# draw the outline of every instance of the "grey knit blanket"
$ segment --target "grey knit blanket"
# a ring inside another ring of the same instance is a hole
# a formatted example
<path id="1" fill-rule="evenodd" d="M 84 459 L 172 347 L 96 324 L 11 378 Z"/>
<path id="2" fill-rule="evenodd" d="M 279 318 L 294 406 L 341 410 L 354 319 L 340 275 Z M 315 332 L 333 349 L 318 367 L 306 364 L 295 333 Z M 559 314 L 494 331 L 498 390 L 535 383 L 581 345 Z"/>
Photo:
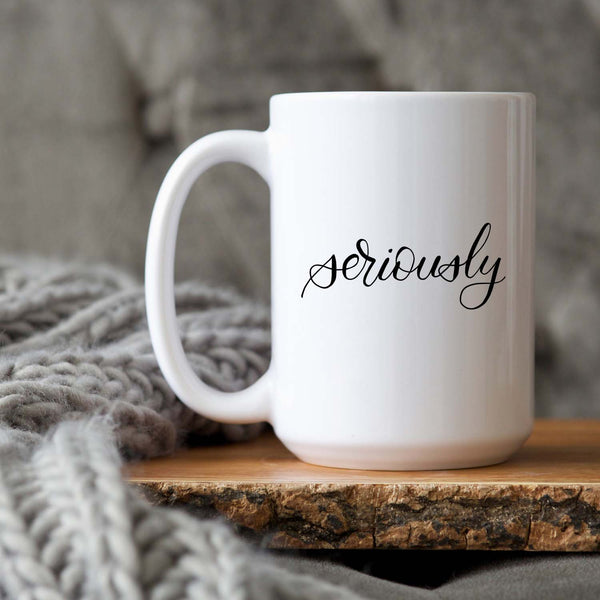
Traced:
<path id="1" fill-rule="evenodd" d="M 174 397 L 157 367 L 147 333 L 142 286 L 125 274 L 105 266 L 76 265 L 30 259 L 4 258 L 0 263 L 0 577 L 0 598 L 39 599 L 156 599 L 351 598 L 356 597 L 343 587 L 294 573 L 250 549 L 222 523 L 199 520 L 176 509 L 153 507 L 121 480 L 121 460 L 162 455 L 199 437 L 220 436 L 235 441 L 256 435 L 262 426 L 222 426 L 190 411 Z M 239 390 L 252 382 L 266 369 L 270 355 L 268 311 L 229 292 L 194 283 L 177 285 L 176 296 L 182 340 L 193 367 L 204 380 L 223 390 Z"/>
<path id="2" fill-rule="evenodd" d="M 240 440 L 257 434 L 261 426 L 220 425 L 192 412 L 175 397 L 162 377 L 153 354 L 146 325 L 143 287 L 121 271 L 105 266 L 76 265 L 29 259 L 4 259 L 0 263 L 0 423 L 10 427 L 24 443 L 33 443 L 59 422 L 97 415 L 110 415 L 115 424 L 117 444 L 125 458 L 146 458 L 168 453 L 190 436 L 215 436 L 220 434 L 231 440 Z M 267 368 L 270 350 L 269 315 L 265 307 L 244 301 L 234 293 L 189 282 L 176 287 L 176 300 L 183 343 L 193 367 L 204 380 L 223 391 L 234 391 L 248 386 Z"/>

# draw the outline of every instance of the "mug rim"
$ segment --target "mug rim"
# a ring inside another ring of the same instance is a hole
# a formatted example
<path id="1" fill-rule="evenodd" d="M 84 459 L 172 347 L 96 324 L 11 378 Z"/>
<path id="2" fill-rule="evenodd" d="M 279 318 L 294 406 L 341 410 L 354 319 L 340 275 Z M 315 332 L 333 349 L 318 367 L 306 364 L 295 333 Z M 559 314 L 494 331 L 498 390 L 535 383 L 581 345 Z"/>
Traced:
<path id="1" fill-rule="evenodd" d="M 304 92 L 290 92 L 275 94 L 269 99 L 279 101 L 284 99 L 307 100 L 336 100 L 393 99 L 416 99 L 420 98 L 435 99 L 451 98 L 456 99 L 487 99 L 502 98 L 529 99 L 535 102 L 536 98 L 532 92 L 508 92 L 486 91 L 306 91 Z"/>

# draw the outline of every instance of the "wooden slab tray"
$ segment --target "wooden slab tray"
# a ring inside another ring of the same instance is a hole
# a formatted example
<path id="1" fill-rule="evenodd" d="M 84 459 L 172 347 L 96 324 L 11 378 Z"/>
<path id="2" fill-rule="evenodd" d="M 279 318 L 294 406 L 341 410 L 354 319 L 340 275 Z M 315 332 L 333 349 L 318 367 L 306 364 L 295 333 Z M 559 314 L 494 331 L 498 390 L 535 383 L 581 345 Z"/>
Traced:
<path id="1" fill-rule="evenodd" d="M 222 516 L 239 526 L 240 530 L 270 547 L 323 549 L 394 548 L 563 551 L 595 551 L 600 549 L 600 420 L 575 421 L 537 420 L 531 439 L 516 456 L 504 464 L 482 468 L 428 472 L 380 472 L 324 468 L 303 463 L 286 450 L 271 433 L 251 442 L 186 450 L 169 457 L 126 466 L 126 477 L 157 504 L 185 505 L 201 516 Z"/>

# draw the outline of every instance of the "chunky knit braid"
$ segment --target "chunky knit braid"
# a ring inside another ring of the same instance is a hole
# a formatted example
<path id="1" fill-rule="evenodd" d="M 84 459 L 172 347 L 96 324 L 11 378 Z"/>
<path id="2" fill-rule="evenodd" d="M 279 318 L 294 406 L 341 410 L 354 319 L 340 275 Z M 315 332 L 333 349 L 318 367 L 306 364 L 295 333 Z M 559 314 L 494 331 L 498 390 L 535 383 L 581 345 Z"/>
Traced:
<path id="1" fill-rule="evenodd" d="M 207 600 L 300 599 L 321 600 L 337 598 L 351 600 L 356 597 L 342 588 L 289 572 L 253 552 L 222 523 L 198 520 L 175 509 L 151 506 L 121 481 L 119 456 L 113 443 L 113 429 L 103 420 L 94 418 L 86 422 L 67 422 L 59 425 L 53 434 L 34 449 L 24 444 L 5 427 L 0 435 L 0 597 L 40 600 L 94 599 L 157 600 L 196 599 Z"/>
<path id="2" fill-rule="evenodd" d="M 32 443 L 50 427 L 64 420 L 95 414 L 110 414 L 115 424 L 119 447 L 125 456 L 149 457 L 171 452 L 190 432 L 196 436 L 223 435 L 230 439 L 242 439 L 255 435 L 261 426 L 239 426 L 218 424 L 192 412 L 175 398 L 158 369 L 151 347 L 146 327 L 143 288 L 125 274 L 106 266 L 67 265 L 50 261 L 5 259 L 0 264 L 0 382 L 0 423 L 19 431 Z M 193 367 L 203 379 L 221 390 L 230 391 L 242 389 L 257 379 L 268 365 L 270 346 L 268 311 L 263 307 L 245 301 L 233 293 L 193 283 L 177 285 L 176 300 L 183 343 Z"/>

